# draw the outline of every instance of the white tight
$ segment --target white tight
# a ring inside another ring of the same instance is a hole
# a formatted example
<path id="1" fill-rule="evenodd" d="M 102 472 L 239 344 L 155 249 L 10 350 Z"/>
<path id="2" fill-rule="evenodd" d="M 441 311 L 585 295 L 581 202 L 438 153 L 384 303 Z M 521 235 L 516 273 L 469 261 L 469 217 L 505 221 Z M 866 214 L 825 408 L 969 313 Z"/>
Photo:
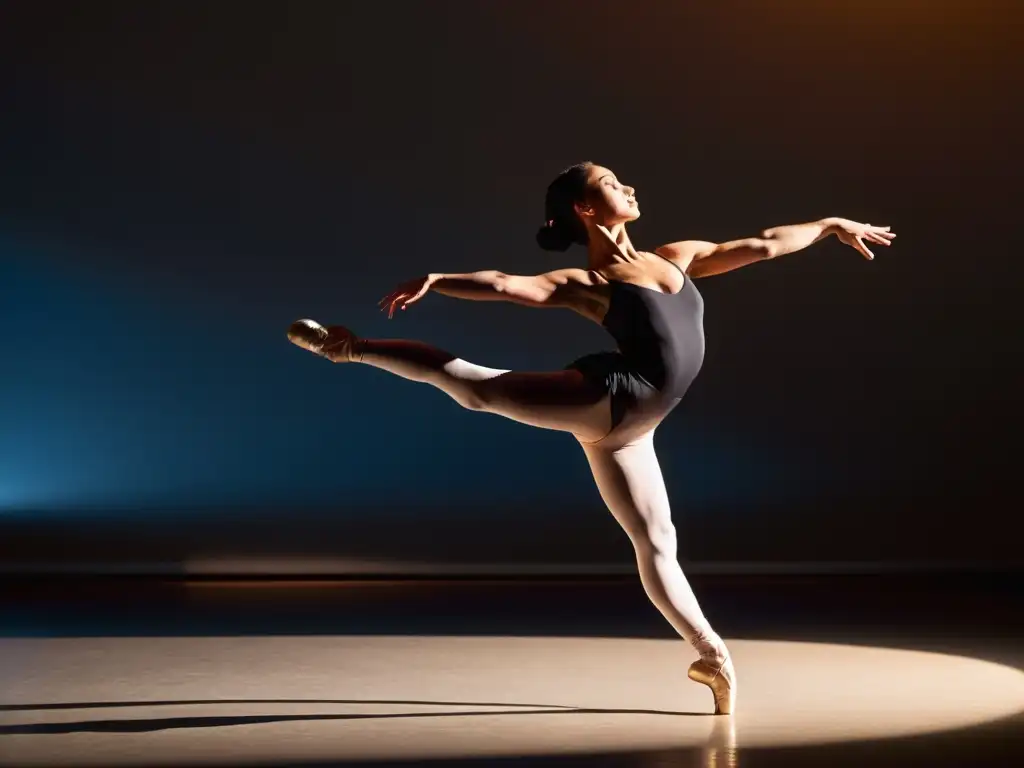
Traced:
<path id="1" fill-rule="evenodd" d="M 718 639 L 704 615 L 677 559 L 677 540 L 666 489 L 653 441 L 655 431 L 651 430 L 619 448 L 602 448 L 600 443 L 583 446 L 599 491 L 607 507 L 629 537 L 634 547 L 642 584 L 649 598 L 680 635 L 696 647 L 709 641 L 716 644 Z"/>

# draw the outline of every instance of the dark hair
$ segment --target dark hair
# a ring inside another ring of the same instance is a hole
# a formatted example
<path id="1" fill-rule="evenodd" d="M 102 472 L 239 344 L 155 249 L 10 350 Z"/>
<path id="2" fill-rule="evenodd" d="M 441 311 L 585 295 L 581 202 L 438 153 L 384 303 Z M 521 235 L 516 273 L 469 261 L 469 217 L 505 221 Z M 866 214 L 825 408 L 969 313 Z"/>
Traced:
<path id="1" fill-rule="evenodd" d="M 545 199 L 545 221 L 536 234 L 536 240 L 542 249 L 554 251 L 566 251 L 574 242 L 585 246 L 588 242 L 587 229 L 576 215 L 573 204 L 584 200 L 590 169 L 594 163 L 584 162 L 569 167 L 562 171 L 548 187 Z"/>

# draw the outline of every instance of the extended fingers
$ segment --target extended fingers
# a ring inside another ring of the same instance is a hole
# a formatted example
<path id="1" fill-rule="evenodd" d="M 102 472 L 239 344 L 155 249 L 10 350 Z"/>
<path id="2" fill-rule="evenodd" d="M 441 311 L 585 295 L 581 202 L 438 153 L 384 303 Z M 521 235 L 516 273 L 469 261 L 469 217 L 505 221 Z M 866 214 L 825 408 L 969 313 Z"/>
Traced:
<path id="1" fill-rule="evenodd" d="M 407 306 L 414 303 L 424 296 L 425 290 L 414 294 L 407 291 L 400 291 L 389 295 L 379 301 L 378 305 L 381 310 L 387 309 L 389 318 L 393 317 L 395 309 L 399 307 L 404 310 Z"/>
<path id="2" fill-rule="evenodd" d="M 890 227 L 872 227 L 865 232 L 864 237 L 876 243 L 889 246 L 896 235 L 890 231 Z"/>
<path id="3" fill-rule="evenodd" d="M 382 312 L 387 308 L 390 318 L 393 314 L 395 306 L 406 294 L 401 292 L 397 292 L 388 295 L 378 302 L 378 306 Z"/>

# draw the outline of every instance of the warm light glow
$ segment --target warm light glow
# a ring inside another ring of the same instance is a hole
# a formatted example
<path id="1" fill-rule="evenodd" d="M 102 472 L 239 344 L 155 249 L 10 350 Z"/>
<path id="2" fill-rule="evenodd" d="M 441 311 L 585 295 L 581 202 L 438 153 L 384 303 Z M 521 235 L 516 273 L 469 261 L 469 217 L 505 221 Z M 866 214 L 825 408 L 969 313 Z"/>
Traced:
<path id="1" fill-rule="evenodd" d="M 827 644 L 730 640 L 741 688 L 735 717 L 711 717 L 712 701 L 708 690 L 685 679 L 692 653 L 681 641 L 603 638 L 286 636 L 282 637 L 49 638 L 0 640 L 0 658 L 11 661 L 0 689 L 0 729 L 7 759 L 20 765 L 125 764 L 145 753 L 152 765 L 248 761 L 444 758 L 702 748 L 710 764 L 733 765 L 744 747 L 803 745 L 912 735 L 970 726 L 1024 711 L 1024 672 L 972 658 L 925 652 Z"/>

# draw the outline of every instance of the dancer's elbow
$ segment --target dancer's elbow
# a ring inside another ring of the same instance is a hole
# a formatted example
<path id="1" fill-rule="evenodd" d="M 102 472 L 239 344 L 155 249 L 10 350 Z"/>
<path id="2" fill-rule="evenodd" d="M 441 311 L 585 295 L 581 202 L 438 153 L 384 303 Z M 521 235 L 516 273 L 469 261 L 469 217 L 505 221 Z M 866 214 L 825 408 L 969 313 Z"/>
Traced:
<path id="1" fill-rule="evenodd" d="M 773 258 L 779 254 L 780 243 L 775 238 L 763 237 L 752 237 L 724 243 L 715 249 L 715 253 L 726 253 L 743 256 L 755 260 L 765 260 Z"/>
<path id="2" fill-rule="evenodd" d="M 752 243 L 751 248 L 760 259 L 772 259 L 784 254 L 783 244 L 778 238 L 771 236 L 763 236 L 759 238 L 752 238 L 750 242 Z"/>

